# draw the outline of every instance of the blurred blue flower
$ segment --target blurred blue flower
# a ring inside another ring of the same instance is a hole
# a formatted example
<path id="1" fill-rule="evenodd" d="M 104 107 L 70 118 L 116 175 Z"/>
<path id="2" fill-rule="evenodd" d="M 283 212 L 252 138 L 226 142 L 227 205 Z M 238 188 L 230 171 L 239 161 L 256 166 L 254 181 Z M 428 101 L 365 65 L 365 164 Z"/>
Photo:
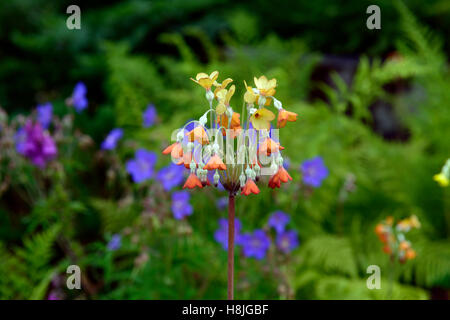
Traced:
<path id="1" fill-rule="evenodd" d="M 216 202 L 216 207 L 220 210 L 222 210 L 226 208 L 228 204 L 228 197 L 223 197 L 219 198 Z"/>
<path id="2" fill-rule="evenodd" d="M 220 218 L 219 221 L 219 229 L 216 230 L 214 234 L 214 238 L 217 242 L 221 244 L 224 249 L 227 250 L 228 248 L 228 220 L 225 218 Z M 241 227 L 241 223 L 239 219 L 235 218 L 235 244 L 238 245 L 241 243 L 241 237 L 242 237 L 240 233 Z"/>
<path id="3" fill-rule="evenodd" d="M 289 169 L 291 162 L 289 158 L 287 157 L 283 157 L 284 161 L 283 162 L 283 167 L 287 170 Z"/>
<path id="4" fill-rule="evenodd" d="M 140 183 L 149 179 L 153 178 L 153 167 L 157 160 L 157 157 L 155 153 L 144 149 L 138 149 L 135 154 L 135 158 L 127 161 L 126 165 L 126 169 L 128 173 L 132 176 L 133 181 L 136 183 Z"/>
<path id="5" fill-rule="evenodd" d="M 270 217 L 268 221 L 268 225 L 276 230 L 277 233 L 280 233 L 284 231 L 286 225 L 289 221 L 290 219 L 289 215 L 282 211 L 275 211 Z"/>
<path id="6" fill-rule="evenodd" d="M 22 155 L 24 155 L 25 149 L 26 133 L 24 128 L 22 127 L 16 131 L 16 132 L 14 136 L 14 141 L 17 154 L 18 153 Z"/>
<path id="7" fill-rule="evenodd" d="M 270 239 L 263 230 L 256 230 L 252 233 L 244 234 L 241 239 L 241 243 L 243 247 L 243 252 L 246 257 L 253 257 L 259 260 L 265 257 L 266 253 L 270 246 Z"/>
<path id="8" fill-rule="evenodd" d="M 119 249 L 121 246 L 121 235 L 119 234 L 114 234 L 111 239 L 108 243 L 107 245 L 107 249 L 110 251 L 114 251 Z"/>
<path id="9" fill-rule="evenodd" d="M 86 97 L 87 89 L 84 83 L 83 82 L 79 82 L 75 85 L 71 98 L 69 98 L 69 104 L 74 106 L 75 110 L 79 113 L 83 110 L 88 107 L 88 101 Z"/>
<path id="10" fill-rule="evenodd" d="M 174 192 L 172 195 L 172 204 L 171 206 L 173 214 L 175 219 L 179 220 L 182 219 L 187 216 L 191 215 L 193 213 L 193 209 L 191 205 L 189 203 L 190 198 L 190 194 L 186 191 L 177 191 L 179 192 Z"/>
<path id="11" fill-rule="evenodd" d="M 48 102 L 48 103 L 43 104 L 37 106 L 37 120 L 45 130 L 48 128 L 51 122 L 53 114 L 53 108 L 52 104 Z"/>
<path id="12" fill-rule="evenodd" d="M 289 253 L 299 245 L 299 242 L 297 234 L 294 230 L 289 230 L 291 231 L 285 231 L 277 235 L 276 242 L 277 247 L 283 252 L 285 253 Z"/>
<path id="13" fill-rule="evenodd" d="M 161 183 L 165 191 L 170 191 L 172 188 L 177 186 L 181 184 L 184 179 L 185 166 L 181 165 L 177 165 L 173 163 L 171 163 L 171 164 L 163 168 L 158 172 L 157 177 L 157 178 Z"/>
<path id="14" fill-rule="evenodd" d="M 303 181 L 305 184 L 316 188 L 321 186 L 322 180 L 326 178 L 329 173 L 327 168 L 324 163 L 323 159 L 319 156 L 306 160 L 302 163 L 300 169 L 303 175 Z"/>
<path id="15" fill-rule="evenodd" d="M 119 128 L 115 128 L 110 132 L 106 138 L 102 143 L 101 148 L 104 150 L 111 150 L 115 149 L 118 142 L 122 137 L 123 135 L 123 129 Z"/>
<path id="16" fill-rule="evenodd" d="M 146 110 L 144 111 L 143 116 L 143 127 L 147 128 L 152 126 L 155 122 L 157 117 L 157 114 L 155 106 L 153 104 L 149 104 Z"/>

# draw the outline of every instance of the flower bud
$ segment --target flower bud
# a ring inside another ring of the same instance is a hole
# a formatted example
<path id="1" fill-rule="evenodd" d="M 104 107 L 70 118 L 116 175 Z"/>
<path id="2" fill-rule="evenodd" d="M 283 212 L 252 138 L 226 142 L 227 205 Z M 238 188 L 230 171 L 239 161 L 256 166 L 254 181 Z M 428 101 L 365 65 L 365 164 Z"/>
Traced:
<path id="1" fill-rule="evenodd" d="M 205 114 L 201 117 L 200 117 L 199 121 L 200 125 L 204 127 L 206 124 L 208 120 L 207 119 L 207 115 Z"/>
<path id="2" fill-rule="evenodd" d="M 216 170 L 214 175 L 213 177 L 215 186 L 217 186 L 220 179 L 220 174 L 219 176 L 218 170 Z"/>
<path id="3" fill-rule="evenodd" d="M 240 187 L 243 188 L 246 182 L 246 178 L 244 174 L 245 173 L 241 173 L 240 178 L 239 176 L 240 183 Z"/>
<path id="4" fill-rule="evenodd" d="M 274 107 L 278 110 L 282 109 L 282 103 L 280 101 L 273 97 L 274 103 Z"/>
<path id="5" fill-rule="evenodd" d="M 263 96 L 259 96 L 259 98 L 258 103 L 260 107 L 264 106 L 266 102 L 266 98 Z"/>
<path id="6" fill-rule="evenodd" d="M 205 96 L 208 101 L 209 102 L 211 103 L 212 102 L 214 98 L 214 93 L 210 90 L 208 90 L 207 89 L 206 94 Z"/>

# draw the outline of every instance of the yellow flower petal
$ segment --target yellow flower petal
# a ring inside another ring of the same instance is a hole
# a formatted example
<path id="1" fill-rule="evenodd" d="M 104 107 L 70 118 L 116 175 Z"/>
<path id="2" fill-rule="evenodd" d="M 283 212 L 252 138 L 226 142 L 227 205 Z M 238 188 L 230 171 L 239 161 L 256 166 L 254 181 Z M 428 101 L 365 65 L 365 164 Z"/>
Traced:
<path id="1" fill-rule="evenodd" d="M 270 128 L 270 122 L 266 120 L 263 119 L 259 119 L 255 117 L 255 114 L 251 116 L 250 120 L 255 130 L 262 130 L 264 129 L 269 130 Z"/>
<path id="2" fill-rule="evenodd" d="M 267 121 L 271 121 L 275 119 L 275 114 L 269 110 L 265 108 L 260 108 L 262 109 L 257 110 L 254 115 L 258 118 L 263 119 Z"/>
<path id="3" fill-rule="evenodd" d="M 218 116 L 224 114 L 226 110 L 226 106 L 221 102 L 216 106 L 216 113 Z"/>
<path id="4" fill-rule="evenodd" d="M 205 73 L 199 73 L 196 75 L 196 79 L 197 81 L 203 78 L 209 78 L 209 76 Z"/>
<path id="5" fill-rule="evenodd" d="M 212 83 L 217 80 L 219 73 L 218 71 L 214 71 L 210 74 L 209 78 L 212 79 Z"/>
<path id="6" fill-rule="evenodd" d="M 228 91 L 226 95 L 225 100 L 226 104 L 229 104 L 230 100 L 233 95 L 235 91 L 235 85 L 232 85 Z"/>
<path id="7" fill-rule="evenodd" d="M 449 186 L 450 182 L 450 181 L 441 171 L 441 173 L 434 175 L 433 178 L 436 182 L 438 182 L 441 187 L 445 187 Z"/>

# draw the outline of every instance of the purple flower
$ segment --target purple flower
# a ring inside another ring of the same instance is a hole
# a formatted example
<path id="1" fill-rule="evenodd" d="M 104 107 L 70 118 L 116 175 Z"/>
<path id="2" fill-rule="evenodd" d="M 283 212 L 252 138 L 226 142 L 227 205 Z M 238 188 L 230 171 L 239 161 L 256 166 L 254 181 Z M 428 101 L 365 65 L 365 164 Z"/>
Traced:
<path id="1" fill-rule="evenodd" d="M 118 142 L 122 137 L 123 135 L 123 129 L 119 128 L 115 128 L 110 132 L 106 138 L 102 143 L 101 148 L 104 150 L 111 150 L 115 149 Z"/>
<path id="2" fill-rule="evenodd" d="M 184 175 L 183 174 L 185 171 L 185 167 L 182 165 L 177 165 L 173 163 L 171 163 L 171 164 L 163 168 L 158 172 L 157 177 L 157 178 L 161 183 L 165 191 L 170 191 L 172 188 L 177 186 L 181 184 L 184 179 Z"/>
<path id="3" fill-rule="evenodd" d="M 41 168 L 45 167 L 48 161 L 49 161 L 56 157 L 57 153 L 57 149 L 56 145 L 54 141 L 48 132 L 44 131 L 40 123 L 33 124 L 32 121 L 28 121 L 25 126 L 24 133 L 20 133 L 19 139 L 24 139 L 17 144 L 16 145 L 16 150 L 21 154 L 30 159 L 33 164 Z M 17 139 L 17 132 L 16 137 Z"/>
<path id="4" fill-rule="evenodd" d="M 228 248 L 228 220 L 225 218 L 220 218 L 219 221 L 219 227 L 214 234 L 214 238 L 217 242 L 221 244 L 224 249 L 227 250 Z M 239 219 L 235 218 L 235 242 L 237 245 L 241 243 L 241 237 L 242 237 L 240 233 L 241 227 L 241 223 Z"/>
<path id="5" fill-rule="evenodd" d="M 228 204 L 228 198 L 226 197 L 223 197 L 219 198 L 216 202 L 216 207 L 220 210 L 222 210 L 226 208 Z"/>
<path id="6" fill-rule="evenodd" d="M 288 170 L 290 166 L 291 162 L 289 158 L 288 157 L 284 157 L 283 166 L 286 170 Z"/>
<path id="7" fill-rule="evenodd" d="M 153 104 L 149 104 L 146 110 L 144 111 L 143 116 L 143 127 L 147 128 L 152 126 L 155 123 L 157 115 L 155 106 Z"/>
<path id="8" fill-rule="evenodd" d="M 26 138 L 26 132 L 24 128 L 22 127 L 15 132 L 14 139 L 16 150 L 16 152 L 22 155 L 24 155 L 24 150 Z"/>
<path id="9" fill-rule="evenodd" d="M 303 175 L 303 181 L 305 184 L 316 188 L 321 186 L 322 180 L 326 178 L 329 173 L 327 168 L 324 163 L 323 159 L 319 156 L 305 161 L 301 164 L 300 169 Z"/>
<path id="10" fill-rule="evenodd" d="M 255 230 L 252 235 L 251 233 L 243 235 L 241 242 L 243 246 L 243 252 L 246 257 L 253 257 L 259 260 L 265 257 L 266 253 L 270 246 L 270 239 L 263 230 Z"/>
<path id="11" fill-rule="evenodd" d="M 289 230 L 291 231 L 284 231 L 284 232 L 277 235 L 276 242 L 277 247 L 283 252 L 285 253 L 289 253 L 299 245 L 299 242 L 297 234 L 294 230 Z"/>
<path id="12" fill-rule="evenodd" d="M 270 217 L 268 221 L 268 225 L 276 230 L 277 234 L 283 232 L 287 223 L 289 222 L 290 218 L 287 214 L 281 211 L 275 211 Z"/>
<path id="13" fill-rule="evenodd" d="M 131 175 L 134 182 L 136 183 L 140 183 L 149 179 L 153 178 L 153 167 L 157 160 L 157 157 L 155 153 L 144 149 L 138 149 L 135 154 L 135 158 L 130 160 L 126 162 L 126 168 L 127 172 Z"/>
<path id="14" fill-rule="evenodd" d="M 37 106 L 37 120 L 45 130 L 48 128 L 51 122 L 53 114 L 53 107 L 51 103 L 45 103 L 45 104 Z"/>
<path id="15" fill-rule="evenodd" d="M 172 195 L 172 204 L 171 206 L 173 214 L 175 218 L 175 219 L 180 220 L 187 216 L 191 215 L 193 213 L 193 209 L 191 205 L 189 204 L 190 194 L 186 191 L 177 191 L 179 192 L 174 192 Z"/>
<path id="16" fill-rule="evenodd" d="M 121 235 L 119 234 L 114 234 L 110 240 L 107 245 L 107 249 L 110 251 L 114 251 L 119 249 L 121 246 Z"/>
<path id="17" fill-rule="evenodd" d="M 88 107 L 88 101 L 86 97 L 87 89 L 84 83 L 82 82 L 78 82 L 75 86 L 72 95 L 70 99 L 70 105 L 73 105 L 76 111 L 79 113 L 83 110 Z"/>

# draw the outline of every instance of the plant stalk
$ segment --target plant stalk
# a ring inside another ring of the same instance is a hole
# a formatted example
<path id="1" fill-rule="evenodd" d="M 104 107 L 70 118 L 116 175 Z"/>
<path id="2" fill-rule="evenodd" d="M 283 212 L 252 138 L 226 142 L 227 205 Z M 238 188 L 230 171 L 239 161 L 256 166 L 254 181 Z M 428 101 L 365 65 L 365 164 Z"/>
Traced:
<path id="1" fill-rule="evenodd" d="M 235 196 L 230 193 L 229 197 L 228 206 L 228 285 L 227 296 L 228 300 L 234 300 L 234 257 L 235 223 Z"/>

